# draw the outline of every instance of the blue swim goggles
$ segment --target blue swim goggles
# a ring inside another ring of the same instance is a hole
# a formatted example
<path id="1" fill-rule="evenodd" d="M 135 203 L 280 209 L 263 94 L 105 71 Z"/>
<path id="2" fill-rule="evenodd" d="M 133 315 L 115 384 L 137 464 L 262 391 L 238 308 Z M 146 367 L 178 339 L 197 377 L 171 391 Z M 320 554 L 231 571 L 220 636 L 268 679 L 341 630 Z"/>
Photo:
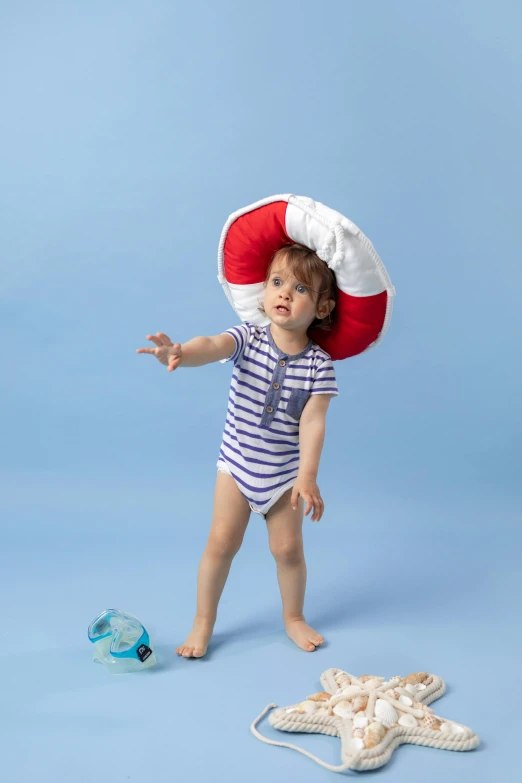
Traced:
<path id="1" fill-rule="evenodd" d="M 121 673 L 129 671 L 135 671 L 154 664 L 156 660 L 151 646 L 149 634 L 141 623 L 136 617 L 116 609 L 108 609 L 103 612 L 89 625 L 88 632 L 89 640 L 95 645 L 94 660 L 105 665 L 115 673 Z"/>

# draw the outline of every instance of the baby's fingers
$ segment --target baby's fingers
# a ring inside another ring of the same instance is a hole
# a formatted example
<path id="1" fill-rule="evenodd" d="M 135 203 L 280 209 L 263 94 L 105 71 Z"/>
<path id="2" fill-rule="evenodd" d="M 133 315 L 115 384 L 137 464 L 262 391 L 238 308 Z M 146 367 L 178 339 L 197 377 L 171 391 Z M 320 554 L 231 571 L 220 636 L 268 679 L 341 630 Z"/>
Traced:
<path id="1" fill-rule="evenodd" d="M 181 361 L 181 353 L 177 353 L 175 354 L 170 356 L 167 364 L 169 372 L 175 369 L 180 365 Z"/>
<path id="2" fill-rule="evenodd" d="M 311 518 L 311 521 L 319 521 L 321 518 L 324 511 L 324 503 L 321 497 L 317 496 L 314 500 L 314 512 Z"/>
<path id="3" fill-rule="evenodd" d="M 158 332 L 156 335 L 147 334 L 146 339 L 154 343 L 157 347 L 168 346 L 172 345 L 170 338 L 166 334 Z"/>
<path id="4" fill-rule="evenodd" d="M 297 510 L 298 500 L 300 494 L 298 490 L 294 488 L 292 491 L 291 498 L 291 505 L 293 510 Z"/>
<path id="5" fill-rule="evenodd" d="M 156 335 L 162 345 L 172 346 L 172 343 L 170 339 L 166 334 L 158 332 Z"/>
<path id="6" fill-rule="evenodd" d="M 155 354 L 156 350 L 155 348 L 138 348 L 140 349 L 136 349 L 136 353 L 148 353 Z"/>

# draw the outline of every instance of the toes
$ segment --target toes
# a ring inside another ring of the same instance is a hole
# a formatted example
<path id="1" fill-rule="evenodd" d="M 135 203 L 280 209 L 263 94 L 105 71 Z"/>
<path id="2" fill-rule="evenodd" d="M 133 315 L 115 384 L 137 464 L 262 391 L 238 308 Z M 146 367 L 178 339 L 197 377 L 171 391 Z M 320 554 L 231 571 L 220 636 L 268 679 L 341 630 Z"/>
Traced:
<path id="1" fill-rule="evenodd" d="M 205 655 L 207 649 L 198 648 L 185 645 L 181 645 L 175 649 L 175 653 L 186 658 L 193 657 L 201 657 Z"/>
<path id="2" fill-rule="evenodd" d="M 315 646 L 313 643 L 309 642 L 305 644 L 304 648 L 306 651 L 310 651 L 310 652 L 315 650 Z"/>

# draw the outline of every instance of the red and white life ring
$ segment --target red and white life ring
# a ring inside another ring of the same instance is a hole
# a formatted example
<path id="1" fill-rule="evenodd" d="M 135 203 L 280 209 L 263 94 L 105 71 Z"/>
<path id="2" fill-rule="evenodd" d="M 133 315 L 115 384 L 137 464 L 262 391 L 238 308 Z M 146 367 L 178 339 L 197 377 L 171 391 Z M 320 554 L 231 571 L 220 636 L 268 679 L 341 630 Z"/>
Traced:
<path id="1" fill-rule="evenodd" d="M 309 198 L 287 194 L 269 197 L 237 211 L 230 215 L 223 229 L 218 250 L 218 277 L 233 308 L 242 321 L 263 325 L 270 320 L 257 309 L 263 297 L 263 285 L 269 264 L 275 252 L 284 245 L 295 242 L 305 245 L 314 251 L 335 273 L 338 289 L 337 304 L 333 314 L 333 327 L 331 331 L 311 330 L 309 336 L 335 360 L 341 360 L 361 353 L 381 342 L 389 326 L 395 292 L 385 267 L 369 240 L 354 223 L 339 213 Z"/>

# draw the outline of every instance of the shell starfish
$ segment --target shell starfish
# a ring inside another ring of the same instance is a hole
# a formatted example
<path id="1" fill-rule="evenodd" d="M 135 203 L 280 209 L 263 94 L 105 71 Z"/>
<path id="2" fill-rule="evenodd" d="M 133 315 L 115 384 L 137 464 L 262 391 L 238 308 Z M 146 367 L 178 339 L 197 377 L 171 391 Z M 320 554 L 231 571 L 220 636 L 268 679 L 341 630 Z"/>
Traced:
<path id="1" fill-rule="evenodd" d="M 444 681 L 438 676 L 424 672 L 416 672 L 405 677 L 395 676 L 386 681 L 383 677 L 368 675 L 356 677 L 340 669 L 330 668 L 320 678 L 324 691 L 310 695 L 303 703 L 278 709 L 275 704 L 269 704 L 251 725 L 251 730 L 257 738 L 267 743 L 297 750 L 331 771 L 342 772 L 346 770 L 371 770 L 386 764 L 394 750 L 401 744 L 406 743 L 459 751 L 471 750 L 479 745 L 480 739 L 470 728 L 436 715 L 427 705 L 442 695 L 446 688 Z M 273 708 L 277 709 L 269 717 L 270 724 L 281 731 L 322 733 L 341 738 L 341 766 L 331 766 L 297 746 L 267 739 L 256 730 L 257 723 Z"/>

